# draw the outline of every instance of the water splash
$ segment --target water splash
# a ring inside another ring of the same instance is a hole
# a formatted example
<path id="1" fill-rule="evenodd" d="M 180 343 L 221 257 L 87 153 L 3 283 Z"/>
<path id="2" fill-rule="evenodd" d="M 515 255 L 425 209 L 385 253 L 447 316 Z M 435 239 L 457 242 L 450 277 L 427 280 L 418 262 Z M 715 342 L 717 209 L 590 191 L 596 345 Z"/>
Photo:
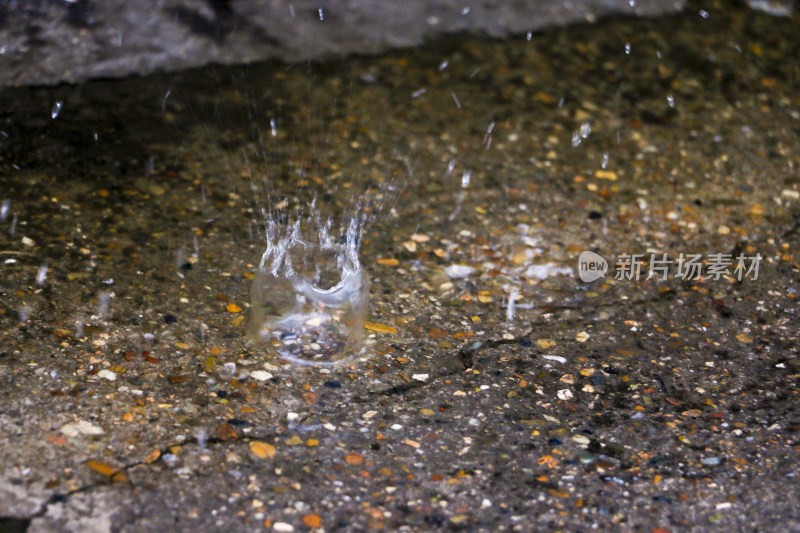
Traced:
<path id="1" fill-rule="evenodd" d="M 251 314 L 248 333 L 251 342 L 265 348 L 282 359 L 295 363 L 316 366 L 331 366 L 343 363 L 364 352 L 364 322 L 367 312 L 368 278 L 359 260 L 359 254 L 364 231 L 372 221 L 372 210 L 364 209 L 364 200 L 357 202 L 355 211 L 336 224 L 333 218 L 322 218 L 315 199 L 307 208 L 307 214 L 289 223 L 285 215 L 276 216 L 263 212 L 264 220 L 263 228 L 266 248 L 261 258 L 251 294 Z"/>

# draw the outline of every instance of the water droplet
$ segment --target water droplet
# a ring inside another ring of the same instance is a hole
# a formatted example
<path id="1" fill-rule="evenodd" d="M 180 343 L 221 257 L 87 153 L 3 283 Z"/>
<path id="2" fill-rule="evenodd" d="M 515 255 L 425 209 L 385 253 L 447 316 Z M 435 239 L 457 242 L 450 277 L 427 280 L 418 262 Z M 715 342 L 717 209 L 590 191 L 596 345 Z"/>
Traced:
<path id="1" fill-rule="evenodd" d="M 84 335 L 84 325 L 82 321 L 80 320 L 76 320 L 75 325 L 75 339 L 79 339 L 83 337 Z"/>
<path id="2" fill-rule="evenodd" d="M 591 132 L 591 127 L 589 122 L 585 122 L 581 124 L 579 132 L 581 137 L 585 140 Z"/>
<path id="3" fill-rule="evenodd" d="M 626 42 L 624 46 L 626 55 L 630 55 L 631 51 L 631 46 L 630 42 Z"/>
<path id="4" fill-rule="evenodd" d="M 675 106 L 675 101 L 673 96 L 671 95 L 670 94 L 667 98 L 668 103 L 669 107 L 674 108 Z"/>
<path id="5" fill-rule="evenodd" d="M 8 199 L 4 199 L 0 205 L 0 222 L 4 221 L 7 217 L 10 207 L 11 201 Z"/>
<path id="6" fill-rule="evenodd" d="M 447 170 L 446 173 L 447 175 L 451 175 L 453 172 L 456 164 L 456 160 L 455 159 L 451 159 L 448 164 Z"/>
<path id="7" fill-rule="evenodd" d="M 532 39 L 532 32 L 528 31 L 526 37 L 527 41 L 531 41 Z"/>
<path id="8" fill-rule="evenodd" d="M 420 96 L 426 92 L 426 90 L 424 87 L 413 92 L 411 96 L 412 98 L 413 99 L 414 99 Z"/>
<path id="9" fill-rule="evenodd" d="M 465 7 L 461 9 L 461 15 L 464 16 L 470 13 L 471 9 L 471 7 Z"/>
<path id="10" fill-rule="evenodd" d="M 608 165 L 609 159 L 609 155 L 607 152 L 603 154 L 601 163 L 601 167 L 602 169 L 606 169 Z"/>
<path id="11" fill-rule="evenodd" d="M 319 20 L 322 21 L 324 21 L 324 12 L 323 8 L 319 8 L 318 11 Z"/>
<path id="12" fill-rule="evenodd" d="M 710 17 L 710 13 L 705 10 L 701 9 L 700 11 L 699 9 L 699 14 L 703 19 L 707 19 Z"/>
<path id="13" fill-rule="evenodd" d="M 444 70 L 448 67 L 449 63 L 448 60 L 443 60 L 438 67 L 438 71 L 440 71 L 440 72 Z"/>
<path id="14" fill-rule="evenodd" d="M 270 121 L 270 128 L 272 137 L 277 137 L 277 124 L 275 118 L 271 118 Z"/>
<path id="15" fill-rule="evenodd" d="M 54 105 L 51 112 L 51 118 L 53 119 L 57 118 L 62 108 L 63 104 L 61 101 L 57 101 Z"/>
<path id="16" fill-rule="evenodd" d="M 451 95 L 456 104 L 459 109 L 462 109 L 460 102 L 455 93 L 451 92 Z"/>

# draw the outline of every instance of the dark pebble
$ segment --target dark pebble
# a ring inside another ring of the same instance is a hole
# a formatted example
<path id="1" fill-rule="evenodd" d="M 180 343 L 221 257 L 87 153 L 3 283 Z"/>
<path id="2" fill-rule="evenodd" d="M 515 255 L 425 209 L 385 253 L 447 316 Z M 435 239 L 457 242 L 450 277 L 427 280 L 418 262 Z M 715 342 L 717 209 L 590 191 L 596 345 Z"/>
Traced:
<path id="1" fill-rule="evenodd" d="M 163 318 L 165 322 L 165 323 L 169 324 L 176 323 L 178 319 L 175 315 L 170 314 L 166 314 Z"/>
<path id="2" fill-rule="evenodd" d="M 341 383 L 337 380 L 332 380 L 324 382 L 324 386 L 328 388 L 335 389 L 341 388 Z"/>
<path id="3" fill-rule="evenodd" d="M 605 384 L 607 379 L 603 376 L 598 374 L 593 374 L 589 379 L 590 383 L 595 386 L 601 386 Z"/>
<path id="4" fill-rule="evenodd" d="M 594 220 L 602 218 L 603 214 L 597 211 L 593 210 L 588 213 L 588 218 L 592 220 Z"/>

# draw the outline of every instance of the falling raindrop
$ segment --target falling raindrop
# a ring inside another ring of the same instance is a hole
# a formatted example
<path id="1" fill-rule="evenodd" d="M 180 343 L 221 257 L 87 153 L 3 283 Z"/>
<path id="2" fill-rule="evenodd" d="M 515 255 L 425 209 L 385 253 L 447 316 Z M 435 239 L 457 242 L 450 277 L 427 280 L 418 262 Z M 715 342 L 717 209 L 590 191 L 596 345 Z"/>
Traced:
<path id="1" fill-rule="evenodd" d="M 608 165 L 609 160 L 609 156 L 608 152 L 607 152 L 603 154 L 601 163 L 601 167 L 602 169 L 606 169 Z"/>
<path id="2" fill-rule="evenodd" d="M 491 122 L 488 127 L 484 137 L 483 140 L 483 144 L 485 145 L 487 149 L 490 148 L 492 140 L 492 135 L 491 135 L 495 126 L 495 122 Z"/>
<path id="3" fill-rule="evenodd" d="M 97 317 L 103 317 L 107 314 L 112 294 L 108 292 L 104 291 L 99 293 L 98 297 L 97 312 Z"/>
<path id="4" fill-rule="evenodd" d="M 448 67 L 449 63 L 448 60 L 445 60 L 441 62 L 438 68 L 438 72 L 439 70 L 440 72 L 444 70 Z"/>
<path id="5" fill-rule="evenodd" d="M 51 117 L 52 119 L 56 119 L 58 117 L 63 105 L 62 101 L 57 101 L 54 105 L 51 112 Z"/>
<path id="6" fill-rule="evenodd" d="M 75 336 L 74 334 L 75 339 L 79 339 L 83 337 L 84 335 L 84 325 L 82 320 L 76 320 L 75 325 Z"/>
<path id="7" fill-rule="evenodd" d="M 426 88 L 422 88 L 415 91 L 411 94 L 412 99 L 414 99 L 420 96 L 426 92 Z"/>
<path id="8" fill-rule="evenodd" d="M 162 115 L 166 113 L 166 111 L 167 101 L 171 94 L 171 91 L 168 90 L 162 100 L 161 107 L 161 111 Z"/>
<path id="9" fill-rule="evenodd" d="M 624 46 L 626 55 L 630 55 L 631 51 L 631 46 L 630 42 L 626 42 Z"/>
<path id="10" fill-rule="evenodd" d="M 320 21 L 324 21 L 324 12 L 323 8 L 319 8 L 318 11 L 319 19 Z"/>
<path id="11" fill-rule="evenodd" d="M 275 118 L 271 118 L 270 121 L 270 128 L 272 137 L 277 137 L 277 124 Z"/>
<path id="12" fill-rule="evenodd" d="M 701 9 L 700 11 L 699 9 L 699 14 L 703 19 L 707 19 L 710 17 L 710 13 L 705 10 Z"/>
<path id="13" fill-rule="evenodd" d="M 462 188 L 466 188 L 469 187 L 471 179 L 471 171 L 469 170 L 465 170 L 462 176 L 461 185 Z"/>
<path id="14" fill-rule="evenodd" d="M 516 287 L 511 288 L 509 293 L 508 298 L 506 313 L 506 320 L 509 322 L 513 321 L 515 312 L 515 304 L 516 300 L 519 296 L 519 289 L 520 288 Z"/>
<path id="15" fill-rule="evenodd" d="M 37 271 L 36 282 L 39 286 L 43 285 L 46 279 L 48 270 L 48 266 L 46 264 L 42 264 Z"/>
<path id="16" fill-rule="evenodd" d="M 674 108 L 675 106 L 675 101 L 673 96 L 671 95 L 670 94 L 667 98 L 668 103 L 669 107 Z"/>
<path id="17" fill-rule="evenodd" d="M 10 207 L 11 201 L 7 199 L 4 199 L 0 205 L 0 222 L 4 221 L 7 217 Z"/>
<path id="18" fill-rule="evenodd" d="M 206 429 L 201 428 L 197 430 L 195 435 L 196 437 L 197 444 L 200 450 L 205 450 L 206 445 L 208 437 L 208 433 Z"/>

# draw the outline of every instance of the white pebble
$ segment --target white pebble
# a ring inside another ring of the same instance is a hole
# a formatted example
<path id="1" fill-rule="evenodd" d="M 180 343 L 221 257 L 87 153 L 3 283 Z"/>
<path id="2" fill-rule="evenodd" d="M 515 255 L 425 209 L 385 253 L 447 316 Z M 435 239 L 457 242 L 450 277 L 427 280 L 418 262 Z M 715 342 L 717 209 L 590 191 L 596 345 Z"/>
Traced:
<path id="1" fill-rule="evenodd" d="M 261 370 L 255 370 L 250 372 L 250 376 L 254 379 L 258 381 L 266 381 L 273 378 L 273 374 L 269 372 Z"/>
<path id="2" fill-rule="evenodd" d="M 445 268 L 445 273 L 452 279 L 459 279 L 464 278 L 474 273 L 475 269 L 467 265 L 456 264 L 450 265 Z"/>
<path id="3" fill-rule="evenodd" d="M 68 437 L 74 437 L 78 435 L 99 435 L 104 433 L 104 430 L 98 426 L 83 420 L 78 420 L 78 421 L 66 424 L 61 428 L 61 432 Z"/>
<path id="4" fill-rule="evenodd" d="M 100 370 L 97 374 L 98 377 L 103 378 L 109 381 L 115 381 L 117 377 L 116 373 L 107 369 L 102 369 L 104 370 Z"/>

